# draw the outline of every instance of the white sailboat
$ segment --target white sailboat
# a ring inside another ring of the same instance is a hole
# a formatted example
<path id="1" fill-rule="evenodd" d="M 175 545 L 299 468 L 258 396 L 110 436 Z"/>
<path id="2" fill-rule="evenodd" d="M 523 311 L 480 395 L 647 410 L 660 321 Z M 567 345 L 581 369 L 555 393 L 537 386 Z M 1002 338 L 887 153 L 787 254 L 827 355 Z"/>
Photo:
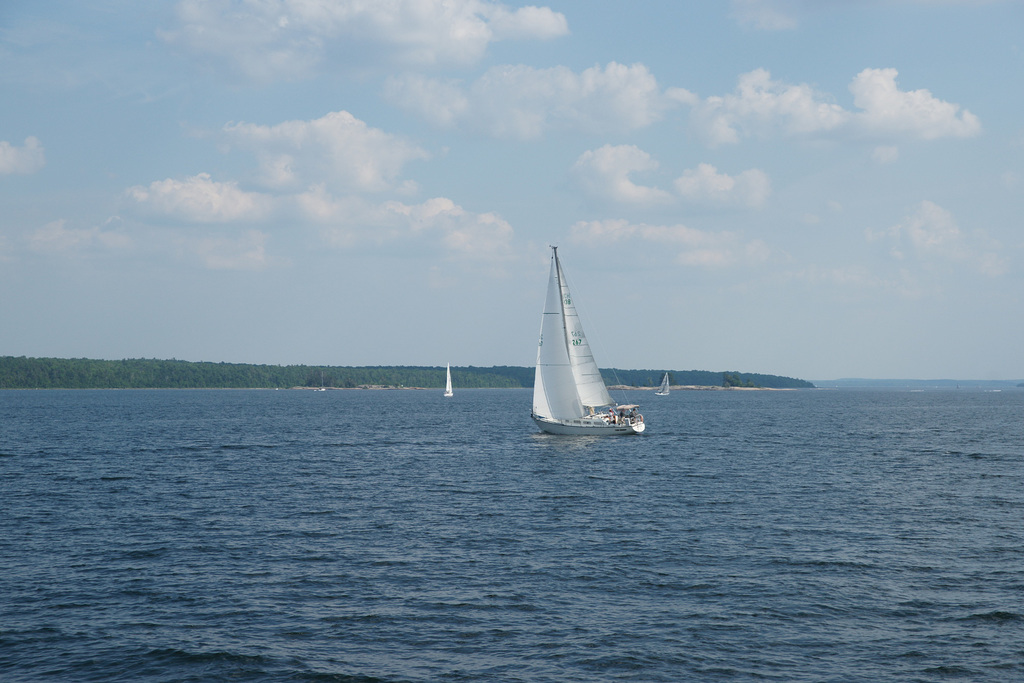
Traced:
<path id="1" fill-rule="evenodd" d="M 447 369 L 446 386 L 444 394 L 445 397 L 452 397 L 453 395 L 452 381 L 451 379 L 450 364 L 448 364 Z"/>
<path id="2" fill-rule="evenodd" d="M 659 388 L 655 393 L 655 395 L 662 396 L 669 395 L 670 392 L 669 387 L 669 374 L 666 372 L 662 380 L 661 384 Z"/>
<path id="3" fill-rule="evenodd" d="M 552 247 L 552 261 L 545 306 L 543 311 L 535 377 L 532 417 L 542 431 L 554 434 L 573 435 L 624 435 L 644 432 L 645 424 L 635 405 L 617 405 L 609 394 L 587 342 L 557 255 L 557 247 Z"/>

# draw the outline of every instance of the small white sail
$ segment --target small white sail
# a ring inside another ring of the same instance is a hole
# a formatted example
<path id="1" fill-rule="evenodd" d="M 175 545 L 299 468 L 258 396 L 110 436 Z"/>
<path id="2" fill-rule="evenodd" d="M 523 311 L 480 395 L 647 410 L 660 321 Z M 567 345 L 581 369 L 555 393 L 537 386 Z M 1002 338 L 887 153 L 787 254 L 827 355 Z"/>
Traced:
<path id="1" fill-rule="evenodd" d="M 617 434 L 638 433 L 644 430 L 643 418 L 636 411 L 636 406 L 616 406 L 608 391 L 589 346 L 557 255 L 557 247 L 552 247 L 552 261 L 539 339 L 533 399 L 533 420 L 546 432 L 560 434 Z M 614 406 L 607 413 L 602 409 Z"/>
<path id="2" fill-rule="evenodd" d="M 444 394 L 445 397 L 452 397 L 453 395 L 452 381 L 451 379 L 450 364 L 448 364 L 446 370 L 446 386 Z"/>
<path id="3" fill-rule="evenodd" d="M 669 374 L 666 372 L 663 377 L 661 384 L 658 390 L 654 393 L 660 396 L 669 395 Z"/>

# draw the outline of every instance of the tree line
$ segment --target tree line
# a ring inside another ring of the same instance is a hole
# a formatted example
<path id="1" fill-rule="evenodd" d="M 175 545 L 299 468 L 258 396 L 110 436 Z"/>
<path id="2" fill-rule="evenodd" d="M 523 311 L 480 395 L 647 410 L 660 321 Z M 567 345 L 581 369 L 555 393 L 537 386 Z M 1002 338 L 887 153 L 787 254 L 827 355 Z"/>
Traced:
<path id="1" fill-rule="evenodd" d="M 815 388 L 814 384 L 808 381 L 784 376 L 756 373 L 743 373 L 736 371 L 715 371 L 689 370 L 687 371 L 668 371 L 670 385 L 740 387 L 784 389 Z M 661 370 L 639 370 L 601 369 L 602 376 L 608 385 L 624 385 L 642 387 L 653 387 L 658 386 L 665 371 Z"/>
<path id="2" fill-rule="evenodd" d="M 195 388 L 306 388 L 408 387 L 439 388 L 445 385 L 445 366 L 365 366 L 361 367 L 290 365 L 286 366 L 148 359 L 113 360 L 38 358 L 0 356 L 0 389 Z M 770 388 L 810 388 L 814 385 L 800 379 L 752 373 L 694 371 L 670 371 L 670 383 L 678 385 L 726 386 L 754 386 Z M 511 366 L 473 367 L 452 367 L 453 384 L 459 388 L 532 388 L 535 368 Z M 664 371 L 606 369 L 601 371 L 607 384 L 649 387 L 658 385 Z"/>

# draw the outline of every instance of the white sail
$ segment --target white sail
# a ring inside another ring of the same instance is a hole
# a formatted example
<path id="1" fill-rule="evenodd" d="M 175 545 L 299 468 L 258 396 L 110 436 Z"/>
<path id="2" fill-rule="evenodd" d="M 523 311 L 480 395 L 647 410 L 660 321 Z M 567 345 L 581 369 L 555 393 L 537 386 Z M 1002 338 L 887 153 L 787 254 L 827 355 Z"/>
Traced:
<path id="1" fill-rule="evenodd" d="M 609 394 L 590 349 L 559 261 L 556 247 L 552 247 L 552 260 L 539 340 L 533 399 L 533 419 L 543 431 L 554 434 L 573 435 L 638 434 L 645 430 L 645 424 L 635 405 L 616 405 Z M 594 409 L 612 406 L 607 412 Z"/>
<path id="2" fill-rule="evenodd" d="M 445 397 L 449 397 L 453 396 L 452 380 L 451 379 L 450 364 L 448 364 L 446 371 L 446 386 L 444 394 Z"/>
<path id="3" fill-rule="evenodd" d="M 557 248 L 552 246 L 552 260 L 538 346 L 532 417 L 541 430 L 552 434 L 575 435 L 637 434 L 645 431 L 645 424 L 635 405 L 616 405 L 609 394 L 593 357 L 558 259 Z M 594 409 L 614 405 L 606 412 Z"/>
<path id="4" fill-rule="evenodd" d="M 561 294 L 561 306 L 564 325 L 564 332 L 570 363 L 574 377 L 578 399 L 584 407 L 600 407 L 614 404 L 598 368 L 585 335 L 563 272 L 555 250 L 553 257 Z"/>
<path id="5" fill-rule="evenodd" d="M 539 339 L 533 401 L 533 414 L 540 417 L 561 420 L 583 417 L 585 412 L 576 391 L 576 381 L 571 367 L 563 317 L 557 257 L 553 256 Z"/>
<path id="6" fill-rule="evenodd" d="M 669 395 L 669 374 L 666 372 L 663 378 L 660 386 L 655 395 Z"/>

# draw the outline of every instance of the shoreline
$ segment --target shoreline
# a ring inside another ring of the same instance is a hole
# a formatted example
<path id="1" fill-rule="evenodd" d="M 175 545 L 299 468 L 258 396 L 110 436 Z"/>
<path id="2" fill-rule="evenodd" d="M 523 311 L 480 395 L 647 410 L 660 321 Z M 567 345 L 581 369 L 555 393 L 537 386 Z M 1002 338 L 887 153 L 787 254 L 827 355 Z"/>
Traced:
<path id="1" fill-rule="evenodd" d="M 117 387 L 0 387 L 0 392 L 41 391 L 251 391 L 320 391 L 320 387 L 306 387 L 302 386 L 280 387 L 253 386 L 249 387 L 141 387 L 119 386 Z M 762 391 L 781 392 L 800 391 L 806 389 L 790 387 L 728 387 L 709 385 L 670 385 L 670 391 Z M 867 389 L 903 391 L 960 390 L 960 386 L 954 387 L 929 385 L 925 387 L 879 385 L 875 386 L 818 386 L 811 388 L 820 391 L 852 390 Z M 354 387 L 324 387 L 324 391 L 443 391 L 443 387 L 368 385 L 362 385 Z M 612 385 L 607 388 L 611 391 L 656 391 L 659 387 L 622 385 Z M 456 392 L 470 390 L 496 390 L 507 389 L 532 391 L 532 387 L 456 387 Z M 965 386 L 964 391 L 981 390 L 996 392 L 1008 390 L 1004 387 L 988 388 L 984 385 Z M 1022 385 L 1018 384 L 1009 390 L 1020 390 Z"/>
<path id="2" fill-rule="evenodd" d="M 774 387 L 750 387 L 706 385 L 670 385 L 668 390 L 673 391 L 679 390 L 680 391 L 794 391 L 799 390 L 796 388 L 782 387 L 778 388 Z M 609 390 L 627 390 L 650 391 L 656 391 L 659 387 L 653 386 L 649 387 L 645 386 L 644 387 L 623 385 L 613 385 L 608 387 Z"/>

